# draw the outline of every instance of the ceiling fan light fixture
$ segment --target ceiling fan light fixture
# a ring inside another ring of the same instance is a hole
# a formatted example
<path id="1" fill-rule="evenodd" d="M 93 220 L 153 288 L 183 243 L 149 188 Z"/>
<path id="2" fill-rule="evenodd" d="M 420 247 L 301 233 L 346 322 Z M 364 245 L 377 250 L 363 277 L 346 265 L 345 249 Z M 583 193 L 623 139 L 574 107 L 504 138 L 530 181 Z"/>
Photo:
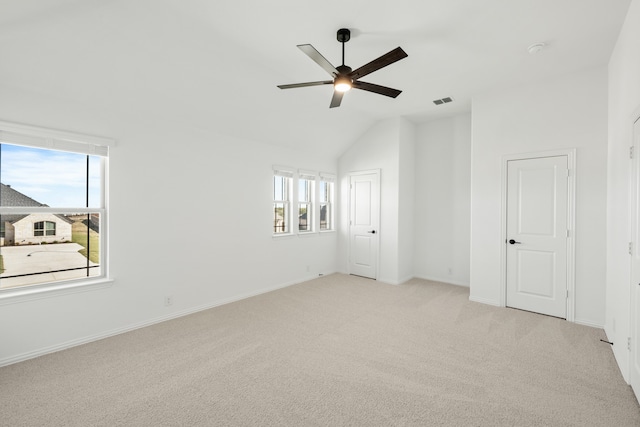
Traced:
<path id="1" fill-rule="evenodd" d="M 340 76 L 335 79 L 334 84 L 334 89 L 339 92 L 345 92 L 349 91 L 352 87 L 353 83 L 351 79 L 345 76 Z"/>

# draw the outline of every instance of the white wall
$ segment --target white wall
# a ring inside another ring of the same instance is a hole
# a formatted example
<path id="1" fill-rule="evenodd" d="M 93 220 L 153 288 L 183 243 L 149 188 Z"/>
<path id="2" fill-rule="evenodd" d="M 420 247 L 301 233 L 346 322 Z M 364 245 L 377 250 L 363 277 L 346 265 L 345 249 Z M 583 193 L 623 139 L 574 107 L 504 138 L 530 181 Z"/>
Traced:
<path id="1" fill-rule="evenodd" d="M 415 155 L 415 234 L 414 269 L 416 277 L 466 286 L 469 286 L 470 242 L 471 114 L 465 114 L 437 120 L 423 124 L 418 127 Z"/>
<path id="2" fill-rule="evenodd" d="M 378 281 L 396 284 L 412 277 L 412 260 L 403 255 L 413 246 L 413 239 L 406 224 L 412 222 L 413 210 L 410 196 L 413 192 L 413 172 L 410 158 L 412 154 L 414 133 L 413 125 L 401 117 L 378 122 L 366 132 L 340 157 L 338 164 L 340 187 L 340 202 L 343 207 L 339 214 L 338 269 L 342 272 L 348 272 L 348 221 L 349 173 L 359 171 L 381 169 L 380 191 L 381 203 L 380 228 L 379 232 L 380 250 L 378 273 Z M 406 222 L 400 227 L 402 221 Z"/>
<path id="3" fill-rule="evenodd" d="M 627 246 L 630 239 L 629 224 L 629 160 L 628 151 L 632 143 L 632 123 L 640 114 L 640 36 L 640 0 L 633 0 L 609 63 L 609 115 L 608 180 L 607 241 L 607 267 L 606 322 L 605 329 L 610 341 L 614 342 L 613 349 L 624 377 L 628 379 L 629 356 L 626 346 L 627 338 L 630 334 L 629 327 L 630 268 Z"/>
<path id="4" fill-rule="evenodd" d="M 575 315 L 577 322 L 603 327 L 605 318 L 606 214 L 607 126 L 607 69 L 604 67 L 498 92 L 474 97 L 472 123 L 471 250 L 470 296 L 473 300 L 499 305 L 501 292 L 501 217 L 501 156 L 508 154 L 527 153 L 564 148 L 577 148 L 576 280 Z"/>
<path id="5" fill-rule="evenodd" d="M 338 233 L 302 238 L 272 238 L 272 164 L 337 173 L 337 160 L 226 136 L 206 134 L 177 126 L 168 121 L 147 122 L 89 105 L 77 105 L 0 84 L 0 119 L 117 138 L 117 144 L 110 155 L 110 267 L 115 283 L 109 288 L 1 306 L 0 314 L 0 365 L 6 363 L 220 303 L 333 272 L 336 268 L 335 251 Z M 163 298 L 172 295 L 175 305 L 165 308 Z M 178 233 L 167 224 L 182 223 L 184 227 Z"/>
<path id="6" fill-rule="evenodd" d="M 415 225 L 414 211 L 415 199 L 415 161 L 416 129 L 414 125 L 406 120 L 401 119 L 399 124 L 400 128 L 399 143 L 399 197 L 398 206 L 399 214 L 398 235 L 399 239 L 398 246 L 398 282 L 402 283 L 414 277 L 413 253 L 414 249 Z"/>

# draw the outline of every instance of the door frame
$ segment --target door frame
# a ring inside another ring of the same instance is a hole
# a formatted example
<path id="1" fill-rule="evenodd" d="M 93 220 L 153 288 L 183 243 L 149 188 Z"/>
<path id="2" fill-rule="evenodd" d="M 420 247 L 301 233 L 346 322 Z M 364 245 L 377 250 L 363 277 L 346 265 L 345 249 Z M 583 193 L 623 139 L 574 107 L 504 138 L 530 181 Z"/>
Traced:
<path id="1" fill-rule="evenodd" d="M 378 224 L 376 228 L 378 242 L 375 255 L 376 261 L 375 272 L 375 276 L 374 280 L 378 281 L 380 264 L 380 252 L 381 240 L 380 235 L 381 213 L 382 202 L 381 193 L 381 169 L 373 169 L 367 170 L 350 172 L 347 174 L 348 180 L 348 201 L 347 205 L 348 207 L 347 211 L 348 215 L 347 219 L 348 223 L 347 238 L 348 243 L 347 248 L 348 252 L 347 267 L 347 273 L 351 275 L 351 214 L 352 216 L 351 207 L 351 199 L 352 195 L 351 190 L 351 178 L 354 176 L 373 174 L 377 175 L 378 187 Z"/>
<path id="2" fill-rule="evenodd" d="M 500 238 L 501 282 L 500 307 L 506 307 L 507 293 L 507 252 L 505 243 L 507 238 L 507 188 L 508 178 L 507 167 L 509 161 L 533 159 L 549 157 L 567 156 L 567 164 L 569 172 L 567 196 L 568 200 L 567 209 L 567 226 L 569 231 L 567 241 L 567 300 L 566 321 L 575 322 L 575 250 L 576 180 L 577 173 L 576 164 L 576 148 L 563 149 L 515 154 L 503 155 L 502 160 L 501 187 Z"/>
<path id="3" fill-rule="evenodd" d="M 627 335 L 631 341 L 628 351 L 627 381 L 638 398 L 640 397 L 631 384 L 634 366 L 634 358 L 637 357 L 636 352 L 640 351 L 640 345 L 637 338 L 640 334 L 636 329 L 637 322 L 637 318 L 640 314 L 634 308 L 634 304 L 637 297 L 636 293 L 640 291 L 636 286 L 640 286 L 634 282 L 634 257 L 636 252 L 640 247 L 640 243 L 636 238 L 639 233 L 637 220 L 640 216 L 637 184 L 639 186 L 637 179 L 640 172 L 639 156 L 635 136 L 635 125 L 640 119 L 640 107 L 638 107 L 631 116 L 630 137 L 630 149 L 633 149 L 633 156 L 630 156 L 628 206 L 629 210 L 628 214 L 629 222 L 628 227 L 629 241 L 632 246 L 632 251 L 630 251 L 629 262 L 629 327 Z"/>

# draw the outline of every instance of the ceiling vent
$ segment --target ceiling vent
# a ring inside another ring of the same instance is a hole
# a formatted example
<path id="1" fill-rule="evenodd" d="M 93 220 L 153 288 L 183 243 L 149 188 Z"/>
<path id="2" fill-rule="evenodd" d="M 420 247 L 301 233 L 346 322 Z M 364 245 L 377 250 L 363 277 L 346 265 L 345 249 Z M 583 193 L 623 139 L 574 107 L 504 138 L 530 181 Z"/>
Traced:
<path id="1" fill-rule="evenodd" d="M 440 105 L 452 102 L 454 100 L 450 97 L 446 97 L 444 98 L 435 100 L 432 102 L 436 105 Z"/>

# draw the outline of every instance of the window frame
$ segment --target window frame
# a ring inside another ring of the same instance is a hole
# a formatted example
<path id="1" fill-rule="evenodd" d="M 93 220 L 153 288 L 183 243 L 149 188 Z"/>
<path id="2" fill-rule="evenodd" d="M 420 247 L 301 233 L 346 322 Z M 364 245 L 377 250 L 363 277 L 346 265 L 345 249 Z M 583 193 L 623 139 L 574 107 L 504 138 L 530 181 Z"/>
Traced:
<path id="1" fill-rule="evenodd" d="M 320 172 L 318 182 L 318 229 L 320 233 L 330 233 L 336 231 L 335 224 L 335 203 L 336 175 L 328 173 Z M 323 204 L 328 206 L 328 211 L 326 215 L 329 219 L 330 228 L 321 229 L 321 212 Z M 322 202 L 321 197 L 320 190 L 322 182 L 329 184 L 331 189 L 327 202 Z"/>
<path id="2" fill-rule="evenodd" d="M 293 211 L 293 204 L 292 195 L 294 183 L 294 174 L 293 170 L 285 167 L 275 167 L 274 165 L 272 177 L 272 216 L 272 237 L 280 237 L 291 236 L 294 234 L 292 217 Z M 281 232 L 276 232 L 275 215 L 276 205 L 283 204 L 284 219 L 283 219 L 285 231 Z M 281 177 L 286 179 L 286 193 L 286 198 L 283 190 L 283 199 L 276 199 L 276 177 Z"/>
<path id="3" fill-rule="evenodd" d="M 317 181 L 315 172 L 304 171 L 300 170 L 295 178 L 296 178 L 294 187 L 297 189 L 296 194 L 297 199 L 296 201 L 297 211 L 296 216 L 298 220 L 297 223 L 297 233 L 301 235 L 313 234 L 317 229 L 315 222 L 317 216 L 315 211 L 317 190 L 316 189 Z M 300 230 L 300 210 L 303 205 L 307 205 L 307 230 Z M 300 199 L 300 185 L 301 181 L 307 181 L 306 187 L 307 197 L 304 201 Z"/>
<path id="4" fill-rule="evenodd" d="M 112 285 L 113 281 L 110 277 L 109 258 L 108 202 L 109 162 L 109 151 L 117 144 L 114 139 L 10 122 L 0 121 L 0 144 L 5 144 L 90 155 L 100 157 L 101 185 L 101 191 L 102 199 L 99 207 L 87 207 L 83 208 L 75 207 L 0 207 L 0 215 L 43 213 L 60 214 L 99 213 L 100 219 L 100 275 L 52 282 L 47 282 L 4 289 L 0 289 L 0 305 L 22 302 L 72 293 L 104 288 Z M 46 223 L 43 230 L 46 238 Z"/>
<path id="5" fill-rule="evenodd" d="M 43 220 L 44 221 L 40 221 L 34 222 L 33 227 L 33 237 L 39 237 L 56 236 L 56 224 L 55 222 Z M 47 233 L 52 229 L 53 234 Z M 52 225 L 52 228 L 48 228 L 47 225 Z M 40 231 L 43 234 L 35 234 Z M 42 227 L 38 227 L 41 223 Z"/>

